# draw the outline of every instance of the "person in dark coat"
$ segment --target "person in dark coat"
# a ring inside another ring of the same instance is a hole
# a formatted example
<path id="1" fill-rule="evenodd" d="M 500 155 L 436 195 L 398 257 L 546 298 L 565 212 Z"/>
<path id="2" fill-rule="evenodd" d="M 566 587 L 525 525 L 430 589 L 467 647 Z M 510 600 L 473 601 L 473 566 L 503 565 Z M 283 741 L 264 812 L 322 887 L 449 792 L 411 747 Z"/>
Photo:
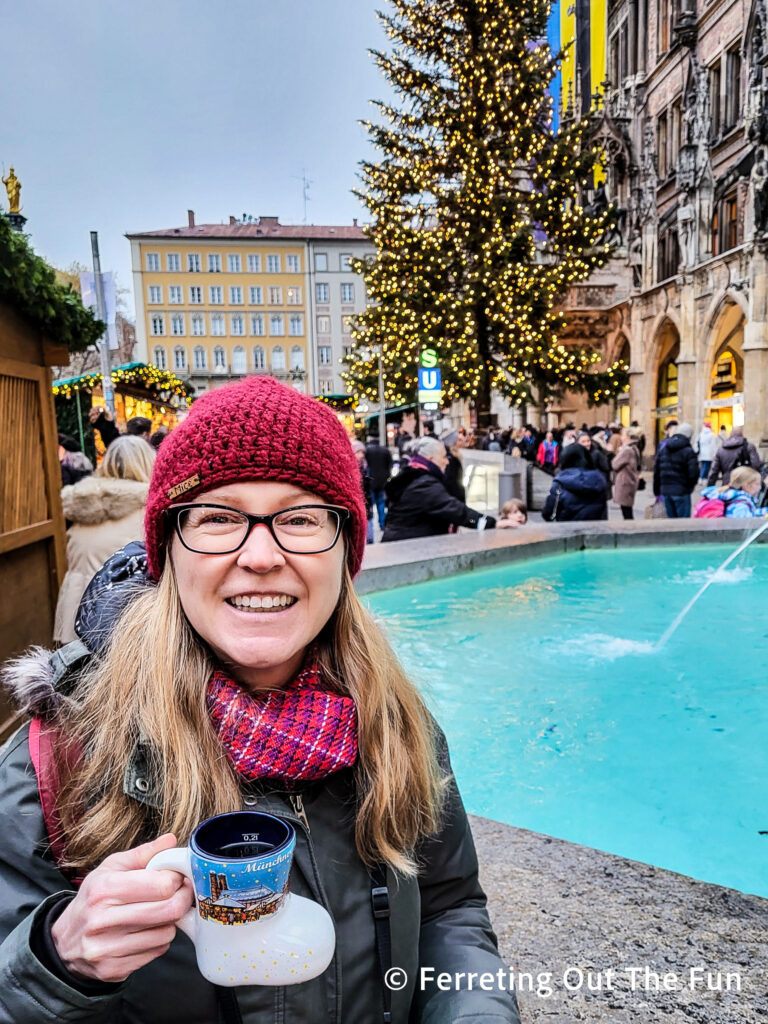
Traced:
<path id="1" fill-rule="evenodd" d="M 729 484 L 731 472 L 739 466 L 748 466 L 759 471 L 761 463 L 755 445 L 748 441 L 744 436 L 742 427 L 734 427 L 729 438 L 724 442 L 716 452 L 713 459 L 707 481 L 709 486 L 714 486 L 722 474 L 723 485 Z"/>
<path id="2" fill-rule="evenodd" d="M 459 432 L 454 430 L 443 434 L 440 439 L 445 446 L 448 462 L 444 472 L 445 484 L 450 494 L 464 504 L 466 500 L 466 492 L 463 482 L 463 466 L 458 454 Z"/>
<path id="3" fill-rule="evenodd" d="M 589 454 L 581 444 L 576 443 L 568 446 L 563 452 L 560 464 L 560 471 L 553 481 L 542 511 L 542 518 L 546 521 L 568 521 L 601 520 L 607 519 L 607 498 L 604 476 L 593 467 Z"/>
<path id="4" fill-rule="evenodd" d="M 699 475 L 699 466 L 697 456 L 691 445 L 693 430 L 691 424 L 683 422 L 677 426 L 675 432 L 658 451 L 654 462 L 653 479 L 654 495 L 663 497 L 668 518 L 685 518 L 691 516 L 691 495 L 696 485 Z"/>
<path id="5" fill-rule="evenodd" d="M 382 538 L 384 542 L 444 534 L 460 526 L 478 529 L 493 528 L 496 524 L 495 517 L 483 515 L 452 496 L 446 486 L 444 471 L 448 464 L 448 457 L 443 442 L 432 438 L 421 437 L 411 444 L 409 465 L 390 481 L 386 488 L 389 501 L 389 511 L 386 525 Z"/>
<path id="6" fill-rule="evenodd" d="M 62 487 L 76 483 L 81 479 L 94 471 L 93 465 L 86 455 L 82 452 L 76 440 L 70 436 L 63 433 L 58 433 L 58 451 L 62 482 Z"/>
<path id="7" fill-rule="evenodd" d="M 361 482 L 365 504 L 367 525 L 366 530 L 366 543 L 373 543 L 374 539 L 373 520 L 373 507 L 371 479 L 365 455 L 366 451 L 365 445 L 360 440 L 352 440 L 352 448 L 360 470 Z"/>
<path id="8" fill-rule="evenodd" d="M 606 493 L 610 495 L 611 485 L 611 463 L 608 453 L 602 445 L 599 439 L 599 432 L 593 428 L 593 432 L 580 430 L 576 436 L 576 441 L 587 453 L 589 457 L 589 466 L 601 473 L 605 482 Z"/>
<path id="9" fill-rule="evenodd" d="M 388 448 L 380 444 L 377 435 L 370 435 L 365 450 L 365 460 L 367 464 L 370 477 L 371 493 L 372 502 L 376 510 L 380 529 L 384 529 L 386 518 L 386 498 L 385 487 L 391 476 L 393 461 L 392 455 Z"/>

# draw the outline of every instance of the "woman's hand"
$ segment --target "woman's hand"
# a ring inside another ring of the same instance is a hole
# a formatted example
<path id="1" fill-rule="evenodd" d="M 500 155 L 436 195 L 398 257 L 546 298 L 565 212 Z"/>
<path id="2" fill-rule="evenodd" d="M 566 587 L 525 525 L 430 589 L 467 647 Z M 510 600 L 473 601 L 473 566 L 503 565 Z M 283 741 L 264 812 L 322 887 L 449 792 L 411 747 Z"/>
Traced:
<path id="1" fill-rule="evenodd" d="M 169 833 L 154 841 L 108 857 L 85 878 L 79 891 L 52 926 L 51 936 L 59 956 L 68 970 L 81 977 L 114 983 L 123 981 L 135 971 L 167 951 L 176 933 L 175 924 L 192 904 L 192 887 L 188 880 L 175 872 L 146 870 L 146 866 L 157 853 L 176 846 L 176 838 Z"/>

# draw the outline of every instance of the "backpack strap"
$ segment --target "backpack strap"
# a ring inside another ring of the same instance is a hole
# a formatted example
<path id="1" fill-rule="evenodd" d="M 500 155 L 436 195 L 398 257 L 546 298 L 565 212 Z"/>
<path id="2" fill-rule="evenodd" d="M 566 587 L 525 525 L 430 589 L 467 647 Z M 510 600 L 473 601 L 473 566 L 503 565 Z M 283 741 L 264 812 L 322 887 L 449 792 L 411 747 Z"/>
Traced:
<path id="1" fill-rule="evenodd" d="M 370 871 L 372 882 L 371 897 L 381 978 L 383 1003 L 383 1024 L 390 1024 L 392 1019 L 391 1006 L 391 991 L 387 983 L 388 975 L 392 965 L 392 955 L 390 917 L 390 903 L 387 883 L 386 868 L 385 864 L 376 864 Z"/>

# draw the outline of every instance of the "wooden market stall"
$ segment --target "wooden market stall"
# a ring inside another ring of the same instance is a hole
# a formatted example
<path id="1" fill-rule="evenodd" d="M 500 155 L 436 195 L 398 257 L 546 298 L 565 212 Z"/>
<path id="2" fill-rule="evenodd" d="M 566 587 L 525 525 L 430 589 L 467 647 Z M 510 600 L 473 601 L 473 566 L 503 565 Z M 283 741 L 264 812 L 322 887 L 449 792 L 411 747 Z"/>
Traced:
<path id="1" fill-rule="evenodd" d="M 0 515 L 0 662 L 34 644 L 50 644 L 58 589 L 65 570 L 65 528 L 60 499 L 61 477 L 57 453 L 57 436 L 51 387 L 51 366 L 68 361 L 68 348 L 55 346 L 6 303 L 0 302 Z M 0 696 L 0 735 L 5 734 L 13 724 L 13 714 L 4 696 Z"/>

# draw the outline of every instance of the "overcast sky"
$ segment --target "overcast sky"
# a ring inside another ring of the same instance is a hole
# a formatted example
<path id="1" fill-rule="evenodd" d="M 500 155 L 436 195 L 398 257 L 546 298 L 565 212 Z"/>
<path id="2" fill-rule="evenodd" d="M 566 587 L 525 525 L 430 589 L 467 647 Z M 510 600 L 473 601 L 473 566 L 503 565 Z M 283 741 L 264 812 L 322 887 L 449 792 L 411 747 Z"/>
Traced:
<path id="1" fill-rule="evenodd" d="M 90 230 L 99 230 L 102 268 L 117 270 L 119 283 L 132 289 L 129 246 L 124 233 L 184 225 L 188 207 L 195 210 L 197 223 L 227 221 L 230 214 L 278 215 L 283 223 L 303 222 L 302 171 L 311 179 L 308 223 L 348 223 L 363 211 L 353 195 L 358 161 L 371 152 L 358 120 L 370 115 L 369 99 L 385 96 L 386 86 L 366 51 L 385 42 L 374 12 L 384 0 L 97 0 L 28 0 L 0 4 L 0 168 L 13 166 L 22 184 L 22 208 L 34 248 L 54 265 L 90 264 Z"/>

